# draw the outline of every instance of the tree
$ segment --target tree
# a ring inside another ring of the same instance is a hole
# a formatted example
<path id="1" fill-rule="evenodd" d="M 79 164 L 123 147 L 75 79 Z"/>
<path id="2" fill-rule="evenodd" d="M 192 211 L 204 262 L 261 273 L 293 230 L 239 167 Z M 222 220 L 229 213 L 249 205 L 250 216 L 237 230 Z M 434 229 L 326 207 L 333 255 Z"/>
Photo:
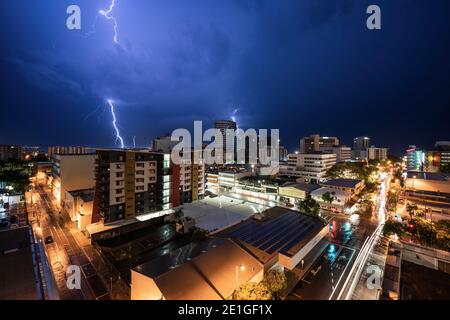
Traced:
<path id="1" fill-rule="evenodd" d="M 195 227 L 188 235 L 188 237 L 190 241 L 200 241 L 204 240 L 207 236 L 209 232 L 207 230 Z"/>
<path id="2" fill-rule="evenodd" d="M 332 192 L 327 192 L 322 195 L 322 200 L 325 202 L 329 203 L 331 206 L 332 202 L 336 199 L 335 193 L 336 194 L 334 191 Z"/>
<path id="3" fill-rule="evenodd" d="M 448 164 L 442 164 L 439 169 L 440 172 L 443 173 L 450 173 L 450 163 L 446 163 Z"/>
<path id="4" fill-rule="evenodd" d="M 270 300 L 272 299 L 272 295 L 271 293 L 265 285 L 261 282 L 260 283 L 248 282 L 249 283 L 242 284 L 235 293 L 235 299 L 238 300 Z"/>
<path id="5" fill-rule="evenodd" d="M 287 278 L 284 272 L 273 269 L 271 269 L 265 275 L 263 283 L 272 294 L 274 296 L 278 299 L 278 296 L 280 292 L 286 288 L 287 284 Z"/>
<path id="6" fill-rule="evenodd" d="M 312 214 L 316 215 L 318 214 L 320 209 L 320 205 L 308 194 L 304 200 L 301 200 L 297 202 L 298 207 L 300 211 L 308 214 Z"/>
<path id="7" fill-rule="evenodd" d="M 404 227 L 402 223 L 392 220 L 387 220 L 383 228 L 383 235 L 385 236 L 389 236 L 395 234 L 396 234 L 400 237 L 401 236 L 405 233 L 404 231 Z"/>
<path id="8" fill-rule="evenodd" d="M 406 208 L 406 210 L 410 216 L 411 219 L 413 219 L 413 218 L 416 213 L 418 209 L 418 206 L 414 204 L 407 203 Z"/>

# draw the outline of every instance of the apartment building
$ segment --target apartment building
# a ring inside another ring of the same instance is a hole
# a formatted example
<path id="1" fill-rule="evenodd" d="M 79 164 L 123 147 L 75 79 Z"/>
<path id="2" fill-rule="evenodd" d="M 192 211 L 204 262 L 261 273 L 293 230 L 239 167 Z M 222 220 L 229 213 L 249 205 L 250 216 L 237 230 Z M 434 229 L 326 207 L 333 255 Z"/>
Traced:
<path id="1" fill-rule="evenodd" d="M 171 200 L 174 207 L 189 202 L 196 201 L 203 198 L 205 193 L 205 166 L 203 160 L 197 161 L 193 161 L 194 154 L 192 151 L 190 160 L 185 160 L 173 161 L 176 159 L 172 159 L 172 183 L 178 187 L 179 194 Z"/>
<path id="2" fill-rule="evenodd" d="M 95 169 L 95 192 L 92 222 L 102 221 L 107 223 L 125 219 L 130 219 L 147 213 L 170 209 L 171 205 L 170 196 L 175 192 L 171 187 L 170 155 L 148 151 L 120 150 L 97 150 L 98 157 Z"/>

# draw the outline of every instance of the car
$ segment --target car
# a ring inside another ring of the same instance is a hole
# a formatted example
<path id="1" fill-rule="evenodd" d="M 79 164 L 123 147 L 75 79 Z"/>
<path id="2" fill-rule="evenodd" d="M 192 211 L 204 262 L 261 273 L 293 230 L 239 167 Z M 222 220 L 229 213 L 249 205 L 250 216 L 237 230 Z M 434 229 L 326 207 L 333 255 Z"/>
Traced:
<path id="1" fill-rule="evenodd" d="M 3 219 L 1 220 L 0 221 L 0 227 L 7 227 L 9 225 L 9 221 L 4 219 Z"/>
<path id="2" fill-rule="evenodd" d="M 44 244 L 49 244 L 53 243 L 53 237 L 51 236 L 47 236 L 44 241 L 46 243 Z"/>

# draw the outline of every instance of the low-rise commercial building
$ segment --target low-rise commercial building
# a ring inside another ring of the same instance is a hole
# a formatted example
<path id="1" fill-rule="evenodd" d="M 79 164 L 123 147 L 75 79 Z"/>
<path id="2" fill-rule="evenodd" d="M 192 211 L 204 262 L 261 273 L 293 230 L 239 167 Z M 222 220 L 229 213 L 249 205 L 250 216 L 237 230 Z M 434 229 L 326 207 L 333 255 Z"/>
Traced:
<path id="1" fill-rule="evenodd" d="M 231 240 L 225 240 L 210 238 L 204 241 L 191 243 L 168 254 L 140 265 L 131 270 L 131 300 L 217 300 L 230 299 L 237 288 L 242 284 L 249 282 L 259 282 L 263 280 L 264 272 L 263 265 L 249 253 Z"/>
<path id="2" fill-rule="evenodd" d="M 216 235 L 217 237 L 230 238 L 243 247 L 260 261 L 264 265 L 264 269 L 268 270 L 275 267 L 277 268 L 293 270 L 302 260 L 329 232 L 328 226 L 319 218 L 303 215 L 301 213 L 279 207 L 275 207 L 269 209 L 264 212 L 266 218 L 264 221 L 248 220 L 236 226 L 230 228 Z"/>
<path id="3" fill-rule="evenodd" d="M 77 190 L 68 192 L 64 204 L 64 208 L 69 215 L 72 221 L 76 221 L 79 229 L 84 231 L 87 225 L 91 224 L 92 220 L 93 205 L 94 195 L 94 189 L 87 189 L 83 190 Z"/>
<path id="4" fill-rule="evenodd" d="M 279 174 L 283 176 L 289 176 L 299 178 L 304 182 L 313 183 L 320 183 L 326 176 L 327 171 L 334 165 L 336 164 L 336 154 L 320 152 L 313 152 L 315 153 L 303 154 L 291 154 L 288 158 L 288 165 L 280 165 Z"/>
<path id="5" fill-rule="evenodd" d="M 321 183 L 321 186 L 335 189 L 344 191 L 352 195 L 357 195 L 364 189 L 365 183 L 364 185 L 364 180 L 354 179 L 339 178 L 337 179 L 333 179 L 325 181 Z"/>
<path id="6" fill-rule="evenodd" d="M 400 195 L 400 199 L 402 199 L 409 203 L 415 204 L 420 208 L 425 210 L 427 214 L 427 217 L 435 220 L 446 219 L 450 219 L 450 175 L 446 174 L 410 171 L 407 174 L 404 187 Z"/>

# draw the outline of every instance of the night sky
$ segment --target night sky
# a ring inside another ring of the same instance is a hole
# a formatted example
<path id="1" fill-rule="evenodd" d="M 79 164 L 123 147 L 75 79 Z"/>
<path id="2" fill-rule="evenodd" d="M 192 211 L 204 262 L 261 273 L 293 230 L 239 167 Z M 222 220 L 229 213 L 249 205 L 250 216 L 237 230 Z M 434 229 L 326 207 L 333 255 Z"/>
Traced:
<path id="1" fill-rule="evenodd" d="M 117 20 L 119 46 L 113 42 L 113 23 L 97 13 L 101 9 L 107 10 L 112 0 L 0 0 L 0 118 L 0 142 L 33 145 L 63 145 L 116 146 L 111 114 L 106 103 L 107 97 L 114 100 L 119 127 L 127 145 L 131 146 L 134 135 L 138 146 L 148 146 L 154 137 L 182 127 L 192 129 L 194 120 L 203 120 L 205 126 L 210 127 L 215 119 L 229 119 L 237 108 L 236 117 L 241 128 L 280 128 L 281 144 L 295 151 L 298 147 L 300 137 L 316 133 L 339 137 L 343 144 L 351 145 L 353 136 L 369 135 L 375 145 L 389 147 L 398 155 L 411 143 L 428 149 L 437 140 L 450 140 L 450 1 L 446 0 L 265 0 L 118 0 L 112 14 Z M 372 4 L 380 5 L 382 12 L 382 30 L 371 31 L 366 28 L 366 7 Z M 82 12 L 82 30 L 70 31 L 66 28 L 66 7 L 71 4 L 79 5 Z"/>

